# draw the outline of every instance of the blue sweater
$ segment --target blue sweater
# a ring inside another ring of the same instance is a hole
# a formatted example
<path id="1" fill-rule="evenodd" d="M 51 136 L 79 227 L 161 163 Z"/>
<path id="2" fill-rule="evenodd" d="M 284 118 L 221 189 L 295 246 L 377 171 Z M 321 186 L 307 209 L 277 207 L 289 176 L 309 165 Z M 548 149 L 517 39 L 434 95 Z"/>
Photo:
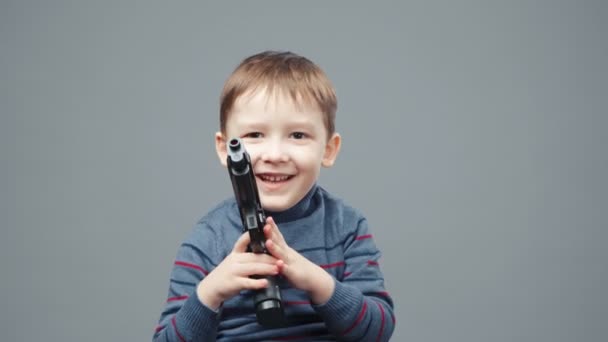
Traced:
<path id="1" fill-rule="evenodd" d="M 315 186 L 299 203 L 284 212 L 267 214 L 274 218 L 288 245 L 332 275 L 335 280 L 335 290 L 328 302 L 321 305 L 313 305 L 304 291 L 291 287 L 287 281 L 280 277 L 279 281 L 286 315 L 289 323 L 286 327 L 274 329 L 265 328 L 257 324 L 251 291 L 245 291 L 225 302 L 217 312 L 207 307 L 198 300 L 196 293 L 196 285 L 230 253 L 236 240 L 242 233 L 242 225 L 235 199 L 225 200 L 202 218 L 179 248 L 171 274 L 168 297 L 152 341 L 254 341 L 283 340 L 331 341 L 340 340 L 363 341 L 388 341 L 394 329 L 395 319 L 392 300 L 384 288 L 384 281 L 378 262 L 381 254 L 375 245 L 366 219 L 356 210 L 330 194 L 319 186 Z"/>

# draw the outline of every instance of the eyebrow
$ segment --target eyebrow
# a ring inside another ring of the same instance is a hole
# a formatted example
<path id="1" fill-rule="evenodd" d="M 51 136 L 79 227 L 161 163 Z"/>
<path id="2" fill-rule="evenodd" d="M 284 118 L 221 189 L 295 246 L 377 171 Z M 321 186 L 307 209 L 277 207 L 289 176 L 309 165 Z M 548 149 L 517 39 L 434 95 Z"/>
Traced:
<path id="1" fill-rule="evenodd" d="M 253 120 L 249 120 L 251 121 L 248 121 L 237 123 L 237 126 L 241 128 L 263 128 L 267 126 L 267 123 L 265 123 Z"/>

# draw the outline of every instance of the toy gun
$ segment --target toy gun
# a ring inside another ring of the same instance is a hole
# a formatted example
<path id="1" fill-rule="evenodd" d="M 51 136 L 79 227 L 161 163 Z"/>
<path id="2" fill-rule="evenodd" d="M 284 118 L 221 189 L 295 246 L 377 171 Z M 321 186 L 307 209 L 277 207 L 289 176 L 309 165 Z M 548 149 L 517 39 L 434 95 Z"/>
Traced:
<path id="1" fill-rule="evenodd" d="M 249 250 L 255 253 L 264 253 L 269 254 L 265 246 L 265 236 L 263 230 L 266 221 L 266 217 L 262 208 L 250 158 L 240 139 L 234 138 L 229 140 L 227 151 L 227 166 L 243 225 L 243 231 L 248 231 L 250 236 Z M 280 291 L 276 276 L 252 276 L 252 278 L 265 278 L 268 282 L 268 288 L 256 290 L 254 294 L 254 305 L 257 319 L 259 324 L 268 327 L 277 327 L 285 325 L 285 320 Z"/>

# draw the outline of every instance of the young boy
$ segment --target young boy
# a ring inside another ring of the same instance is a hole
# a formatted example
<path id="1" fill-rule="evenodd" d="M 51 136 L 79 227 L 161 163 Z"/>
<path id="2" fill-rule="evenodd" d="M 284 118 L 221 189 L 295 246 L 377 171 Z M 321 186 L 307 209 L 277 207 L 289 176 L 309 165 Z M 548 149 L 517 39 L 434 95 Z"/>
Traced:
<path id="1" fill-rule="evenodd" d="M 337 102 L 334 89 L 322 70 L 309 60 L 293 53 L 268 51 L 245 58 L 228 79 L 221 94 L 220 131 L 215 136 L 217 153 L 222 164 L 226 167 L 227 141 L 235 136 L 241 138 L 251 158 L 262 205 L 268 217 L 264 230 L 269 255 L 246 252 L 250 236 L 244 232 L 235 198 L 225 200 L 203 217 L 179 248 L 171 275 L 168 298 L 154 335 L 153 341 L 215 341 L 320 340 L 388 341 L 394 329 L 393 303 L 384 287 L 384 280 L 378 264 L 380 252 L 375 246 L 366 219 L 357 211 L 316 184 L 321 167 L 332 167 L 342 144 L 334 125 Z M 266 279 L 253 279 L 251 275 L 274 275 L 278 277 L 288 323 L 285 327 L 269 329 L 258 324 L 253 305 L 253 291 L 267 286 Z M 227 187 L 231 183 L 226 175 Z"/>

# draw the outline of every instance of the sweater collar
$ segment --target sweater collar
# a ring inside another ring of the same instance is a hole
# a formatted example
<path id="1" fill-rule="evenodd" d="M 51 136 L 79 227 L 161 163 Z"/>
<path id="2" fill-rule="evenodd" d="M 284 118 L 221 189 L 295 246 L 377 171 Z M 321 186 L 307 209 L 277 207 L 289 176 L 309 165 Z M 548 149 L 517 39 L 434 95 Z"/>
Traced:
<path id="1" fill-rule="evenodd" d="M 296 220 L 309 215 L 310 213 L 314 211 L 316 204 L 313 198 L 318 189 L 316 182 L 306 195 L 296 204 L 290 208 L 280 212 L 276 212 L 265 210 L 266 216 L 271 216 L 276 223 L 282 223 Z"/>

